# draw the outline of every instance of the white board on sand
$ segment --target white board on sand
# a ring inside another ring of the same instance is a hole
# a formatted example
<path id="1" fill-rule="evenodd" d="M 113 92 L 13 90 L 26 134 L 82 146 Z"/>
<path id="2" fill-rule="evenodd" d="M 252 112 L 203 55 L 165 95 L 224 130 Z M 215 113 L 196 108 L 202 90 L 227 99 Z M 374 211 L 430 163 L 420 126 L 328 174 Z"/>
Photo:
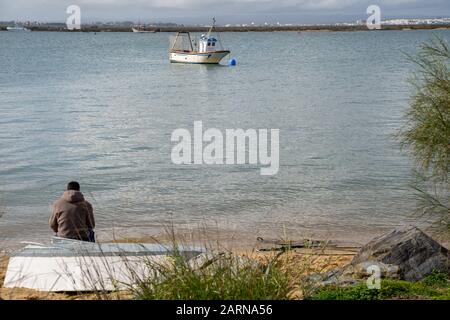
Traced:
<path id="1" fill-rule="evenodd" d="M 28 288 L 42 291 L 67 292 L 74 291 L 78 292 L 104 290 L 108 291 L 128 288 L 134 284 L 137 278 L 148 277 L 152 271 L 151 264 L 163 263 L 168 259 L 168 255 L 174 250 L 173 246 L 166 246 L 154 244 L 107 243 L 100 244 L 56 238 L 51 245 L 29 245 L 15 253 L 10 257 L 4 283 L 4 288 Z M 180 254 L 188 260 L 202 253 L 203 249 L 179 246 L 177 249 Z"/>

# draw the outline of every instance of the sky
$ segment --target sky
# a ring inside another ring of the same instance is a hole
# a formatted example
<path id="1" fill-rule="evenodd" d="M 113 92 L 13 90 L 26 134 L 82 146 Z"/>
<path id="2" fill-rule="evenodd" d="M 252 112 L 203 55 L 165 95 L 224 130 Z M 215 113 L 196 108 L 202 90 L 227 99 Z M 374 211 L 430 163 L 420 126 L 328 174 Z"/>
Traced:
<path id="1" fill-rule="evenodd" d="M 36 21 L 63 22 L 67 19 L 66 8 L 70 5 L 78 5 L 81 9 L 81 22 L 106 21 L 172 22 L 183 24 L 204 24 L 210 22 L 212 16 L 215 16 L 219 25 L 242 23 L 287 23 L 298 24 L 321 23 L 350 22 L 368 17 L 366 10 L 368 6 L 373 4 L 381 6 L 381 19 L 407 17 L 450 17 L 450 0 L 300 0 L 0 0 L 0 21 L 18 20 L 23 21 Z"/>

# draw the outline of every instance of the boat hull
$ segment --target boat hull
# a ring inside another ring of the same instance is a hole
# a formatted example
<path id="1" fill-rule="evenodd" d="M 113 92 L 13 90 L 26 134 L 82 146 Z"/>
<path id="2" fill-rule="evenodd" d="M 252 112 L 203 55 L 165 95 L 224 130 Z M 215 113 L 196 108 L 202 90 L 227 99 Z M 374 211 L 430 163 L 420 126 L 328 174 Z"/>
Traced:
<path id="1" fill-rule="evenodd" d="M 134 28 L 132 28 L 132 32 L 135 33 L 156 33 L 156 31 L 152 30 L 142 30 Z"/>
<path id="2" fill-rule="evenodd" d="M 174 51 L 175 52 L 170 52 L 170 63 L 177 63 L 200 64 L 219 64 L 222 59 L 228 55 L 231 51 L 219 51 L 203 53 L 198 53 Z"/>
<path id="3" fill-rule="evenodd" d="M 36 244 L 30 245 L 12 254 L 9 260 L 3 286 L 7 288 L 27 288 L 42 291 L 52 292 L 89 291 L 109 291 L 126 289 L 135 284 L 136 277 L 143 279 L 150 277 L 156 269 L 151 268 L 169 262 L 175 248 L 169 246 L 150 244 L 112 243 L 98 244 L 65 239 L 55 238 L 52 245 L 42 245 Z M 187 261 L 203 253 L 203 249 L 180 246 L 176 249 Z"/>
<path id="4" fill-rule="evenodd" d="M 12 32 L 26 32 L 30 31 L 29 29 L 20 27 L 7 27 L 7 31 Z"/>

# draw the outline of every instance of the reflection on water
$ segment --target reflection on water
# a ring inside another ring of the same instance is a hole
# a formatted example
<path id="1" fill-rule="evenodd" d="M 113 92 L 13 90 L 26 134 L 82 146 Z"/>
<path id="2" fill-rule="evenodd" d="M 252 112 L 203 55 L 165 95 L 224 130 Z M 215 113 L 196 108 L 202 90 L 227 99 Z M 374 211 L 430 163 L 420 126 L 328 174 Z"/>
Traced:
<path id="1" fill-rule="evenodd" d="M 0 161 L 0 195 L 5 213 L 0 220 L 0 233 L 3 246 L 9 246 L 21 240 L 46 241 L 51 234 L 46 224 L 51 206 L 69 180 L 79 180 L 87 197 L 94 205 L 101 235 L 107 236 L 113 227 L 121 232 L 145 234 L 157 231 L 159 224 L 172 221 L 182 226 L 210 223 L 256 235 L 278 235 L 284 228 L 296 235 L 319 234 L 340 237 L 366 238 L 387 228 L 408 222 L 408 214 L 415 206 L 408 187 L 411 166 L 407 157 L 399 151 L 391 136 L 402 123 L 402 115 L 408 100 L 409 88 L 405 81 L 412 67 L 403 60 L 401 50 L 412 53 L 418 44 L 431 36 L 429 31 L 389 32 L 379 33 L 366 32 L 344 33 L 303 33 L 301 37 L 294 33 L 225 33 L 222 37 L 240 63 L 235 67 L 168 64 L 166 33 L 159 33 L 141 37 L 130 34 L 110 33 L 27 33 L 22 34 L 0 33 Z M 274 177 L 260 176 L 258 166 L 175 166 L 170 161 L 172 131 L 178 128 L 192 129 L 195 120 L 202 120 L 205 128 L 280 128 L 280 172 Z M 437 31 L 448 39 L 449 31 Z"/>

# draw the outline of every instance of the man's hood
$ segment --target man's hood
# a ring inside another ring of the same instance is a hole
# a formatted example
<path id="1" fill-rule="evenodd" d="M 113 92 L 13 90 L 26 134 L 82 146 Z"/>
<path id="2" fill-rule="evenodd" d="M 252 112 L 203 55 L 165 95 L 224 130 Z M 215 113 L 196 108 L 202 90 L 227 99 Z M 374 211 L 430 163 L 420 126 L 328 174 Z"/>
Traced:
<path id="1" fill-rule="evenodd" d="M 84 202 L 85 200 L 83 194 L 79 191 L 71 190 L 67 190 L 69 191 L 65 191 L 62 197 L 63 200 L 71 203 L 75 203 Z"/>

